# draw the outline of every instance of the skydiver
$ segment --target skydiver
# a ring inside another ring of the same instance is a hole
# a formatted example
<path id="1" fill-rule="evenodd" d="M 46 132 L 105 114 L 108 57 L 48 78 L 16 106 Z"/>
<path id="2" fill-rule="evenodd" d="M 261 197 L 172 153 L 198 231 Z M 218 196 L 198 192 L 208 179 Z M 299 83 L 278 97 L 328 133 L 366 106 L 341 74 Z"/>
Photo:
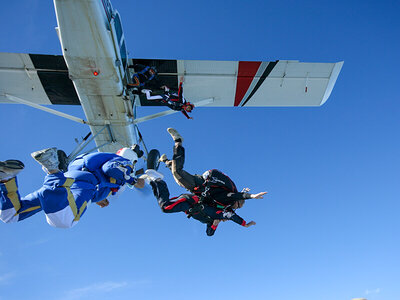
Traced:
<path id="1" fill-rule="evenodd" d="M 140 94 L 141 90 L 145 88 L 150 89 L 160 89 L 166 86 L 162 84 L 159 79 L 157 69 L 153 66 L 147 66 L 140 64 L 135 64 L 128 67 L 133 68 L 136 73 L 133 74 L 131 78 L 132 83 L 127 84 L 128 89 L 131 89 L 133 93 Z"/>
<path id="2" fill-rule="evenodd" d="M 165 92 L 160 95 L 151 95 L 152 91 L 148 89 L 143 89 L 142 92 L 146 94 L 147 100 L 152 101 L 160 101 L 173 110 L 180 111 L 185 115 L 187 119 L 194 119 L 191 117 L 189 117 L 188 113 L 192 112 L 195 106 L 191 103 L 186 100 L 183 95 L 183 84 L 181 80 L 179 87 L 178 93 L 174 92 L 171 92 L 167 86 L 163 86 Z"/>
<path id="3" fill-rule="evenodd" d="M 157 176 L 157 171 L 155 175 L 149 176 L 147 174 L 141 176 L 148 176 L 145 180 L 149 182 L 152 187 L 155 196 L 161 209 L 165 213 L 185 212 L 189 218 L 191 217 L 207 225 L 206 232 L 207 236 L 213 236 L 220 221 L 231 220 L 234 222 L 247 228 L 257 224 L 253 221 L 249 222 L 248 223 L 235 213 L 235 209 L 240 208 L 244 202 L 243 200 L 236 201 L 230 208 L 222 210 L 200 202 L 200 198 L 193 194 L 183 194 L 177 197 L 170 199 L 170 196 L 168 188 L 165 182 Z"/>
<path id="4" fill-rule="evenodd" d="M 243 200 L 243 205 L 245 199 L 262 199 L 267 192 L 263 192 L 256 194 L 250 194 L 248 188 L 243 189 L 242 192 L 237 192 L 235 184 L 228 177 L 218 170 L 211 170 L 204 172 L 202 176 L 197 174 L 193 175 L 184 170 L 183 169 L 185 158 L 185 150 L 182 145 L 183 139 L 181 135 L 173 128 L 166 129 L 174 141 L 173 156 L 172 160 L 168 160 L 166 154 L 163 154 L 160 158 L 160 162 L 164 162 L 171 171 L 176 183 L 190 192 L 202 197 L 204 202 L 209 203 L 207 204 L 221 208 L 231 206 L 238 200 Z M 229 181 L 230 186 L 224 187 L 219 187 L 218 184 L 213 184 L 209 180 L 215 176 L 221 176 L 220 180 Z"/>
<path id="5" fill-rule="evenodd" d="M 60 170 L 61 162 L 56 148 L 50 148 L 34 152 L 31 155 L 42 167 L 47 174 L 42 187 L 36 191 L 21 198 L 19 193 L 16 175 L 24 169 L 24 164 L 18 160 L 8 160 L 0 162 L 0 219 L 6 223 L 11 223 L 21 221 L 43 210 L 46 216 L 47 221 L 52 227 L 69 228 L 75 225 L 86 211 L 90 203 L 94 202 L 101 207 L 109 206 L 108 196 L 114 195 L 126 185 L 132 185 L 138 188 L 143 188 L 144 180 L 134 176 L 134 166 L 142 152 L 137 147 L 123 148 L 116 153 L 92 153 L 78 156 L 68 167 L 68 171 L 64 173 Z"/>

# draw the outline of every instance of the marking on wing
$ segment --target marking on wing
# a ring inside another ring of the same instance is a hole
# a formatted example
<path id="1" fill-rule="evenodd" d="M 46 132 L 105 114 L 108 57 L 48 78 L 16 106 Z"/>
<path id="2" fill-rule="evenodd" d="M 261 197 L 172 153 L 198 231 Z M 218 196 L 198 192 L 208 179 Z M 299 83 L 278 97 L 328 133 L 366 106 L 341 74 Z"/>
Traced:
<path id="1" fill-rule="evenodd" d="M 239 68 L 236 93 L 235 100 L 235 106 L 243 106 L 249 101 L 266 79 L 279 61 L 273 62 L 259 62 L 259 66 L 255 74 L 251 77 L 249 72 L 246 81 L 241 77 L 238 77 L 244 72 L 239 71 L 241 67 L 249 68 L 244 64 L 240 64 L 242 62 L 239 62 Z M 239 96 L 238 93 L 238 87 L 239 89 Z M 248 63 L 247 61 L 243 63 Z M 245 90 L 245 92 L 242 91 Z"/>
<path id="2" fill-rule="evenodd" d="M 234 106 L 239 106 L 246 94 L 261 64 L 261 62 L 260 62 L 239 61 L 239 63 L 237 81 L 235 99 Z"/>
<path id="3" fill-rule="evenodd" d="M 68 69 L 62 55 L 49 55 L 29 54 L 31 60 L 37 72 L 40 81 L 49 99 L 52 104 L 73 105 L 80 105 L 80 102 L 74 86 L 70 78 L 69 79 Z"/>

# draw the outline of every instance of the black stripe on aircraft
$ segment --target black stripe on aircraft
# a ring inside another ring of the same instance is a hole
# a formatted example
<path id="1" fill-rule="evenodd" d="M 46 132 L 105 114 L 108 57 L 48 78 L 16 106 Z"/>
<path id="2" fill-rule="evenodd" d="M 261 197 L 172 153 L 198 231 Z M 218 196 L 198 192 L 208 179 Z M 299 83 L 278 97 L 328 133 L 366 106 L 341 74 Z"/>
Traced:
<path id="1" fill-rule="evenodd" d="M 268 66 L 260 77 L 258 81 L 253 89 L 247 98 L 243 103 L 241 106 L 243 107 L 251 98 L 256 92 L 265 80 L 269 75 L 273 69 L 279 61 L 278 59 L 277 61 L 273 62 L 269 62 Z"/>
<path id="2" fill-rule="evenodd" d="M 38 76 L 45 91 L 52 104 L 65 105 L 80 105 L 79 99 L 72 82 L 69 77 L 68 69 L 62 55 L 51 55 L 29 54 L 34 66 L 37 71 Z"/>
<path id="3" fill-rule="evenodd" d="M 158 76 L 161 83 L 166 85 L 172 90 L 178 90 L 177 62 L 177 60 L 150 59 L 132 59 L 132 64 L 141 64 L 147 66 L 154 66 L 157 70 L 157 72 L 163 74 Z M 140 100 L 141 106 L 163 106 L 165 105 L 158 101 L 148 101 L 145 95 L 140 95 Z M 158 93 L 163 93 L 160 89 L 159 91 L 152 91 Z"/>

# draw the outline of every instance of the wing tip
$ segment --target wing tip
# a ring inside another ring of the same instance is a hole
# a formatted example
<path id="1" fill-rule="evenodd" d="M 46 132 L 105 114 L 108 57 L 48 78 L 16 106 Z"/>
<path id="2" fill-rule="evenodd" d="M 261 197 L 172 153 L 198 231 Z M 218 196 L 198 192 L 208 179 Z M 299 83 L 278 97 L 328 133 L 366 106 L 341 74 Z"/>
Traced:
<path id="1" fill-rule="evenodd" d="M 323 98 L 320 104 L 321 107 L 326 101 L 327 101 L 330 96 L 333 89 L 335 85 L 340 72 L 344 63 L 344 61 L 340 61 L 336 63 L 335 63 L 334 67 L 333 67 L 329 81 Z"/>

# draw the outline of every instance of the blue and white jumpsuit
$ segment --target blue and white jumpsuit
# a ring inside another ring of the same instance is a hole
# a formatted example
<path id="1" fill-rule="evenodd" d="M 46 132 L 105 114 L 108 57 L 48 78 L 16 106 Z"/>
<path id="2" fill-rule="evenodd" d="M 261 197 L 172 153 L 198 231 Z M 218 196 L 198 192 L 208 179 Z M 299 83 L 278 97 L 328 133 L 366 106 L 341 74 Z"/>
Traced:
<path id="1" fill-rule="evenodd" d="M 4 183 L 0 183 L 0 218 L 4 223 L 9 223 L 21 221 L 43 210 L 46 216 L 47 222 L 52 226 L 62 228 L 69 228 L 75 225 L 80 219 L 91 202 L 97 202 L 106 199 L 110 194 L 114 194 L 126 183 L 132 185 L 136 183 L 137 179 L 134 175 L 134 167 L 131 161 L 113 153 L 93 153 L 77 157 L 69 166 L 68 172 L 64 173 L 60 172 L 53 174 L 48 174 L 45 178 L 43 185 L 40 189 L 21 198 L 18 189 L 17 177 L 15 177 Z"/>

